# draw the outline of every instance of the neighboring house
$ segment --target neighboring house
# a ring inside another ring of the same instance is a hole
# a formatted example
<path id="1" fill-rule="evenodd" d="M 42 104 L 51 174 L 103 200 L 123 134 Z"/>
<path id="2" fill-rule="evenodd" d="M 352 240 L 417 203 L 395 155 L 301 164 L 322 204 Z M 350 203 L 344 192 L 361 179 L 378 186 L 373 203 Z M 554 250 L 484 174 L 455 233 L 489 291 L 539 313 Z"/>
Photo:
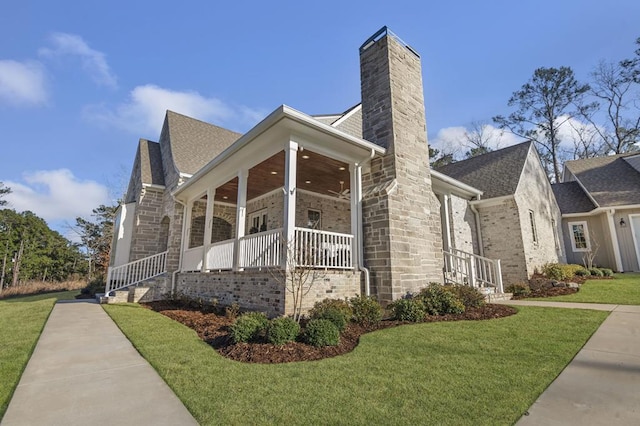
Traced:
<path id="1" fill-rule="evenodd" d="M 562 212 L 562 224 L 568 263 L 585 264 L 591 256 L 595 266 L 607 267 L 620 272 L 640 270 L 640 153 L 632 153 L 570 161 L 565 163 L 562 183 L 554 184 L 553 188 Z"/>
<path id="2" fill-rule="evenodd" d="M 438 168 L 438 172 L 475 187 L 482 191 L 482 196 L 471 200 L 467 209 L 461 204 L 450 209 L 460 215 L 475 210 L 479 216 L 479 230 L 470 234 L 476 238 L 473 247 L 477 246 L 481 255 L 501 261 L 503 279 L 505 283 L 525 282 L 534 272 L 539 271 L 544 264 L 565 261 L 561 239 L 561 214 L 550 184 L 534 145 L 531 141 L 522 143 L 457 162 Z M 455 241 L 456 246 L 460 248 L 460 242 Z"/>
<path id="3" fill-rule="evenodd" d="M 497 259 L 502 257 L 506 279 L 523 280 L 541 263 L 559 260 L 549 224 L 560 217 L 535 151 L 528 144 L 488 154 L 486 164 L 495 162 L 496 185 L 508 164 L 518 171 L 509 181 L 514 187 L 503 193 L 472 179 L 429 169 L 420 56 L 384 27 L 360 47 L 362 102 L 341 114 L 310 116 L 283 105 L 242 135 L 168 111 L 158 144 L 141 139 L 126 199 L 119 211 L 107 291 L 137 283 L 148 284 L 148 278 L 156 276 L 145 297 L 154 299 L 170 291 L 226 303 L 238 302 L 245 309 L 262 310 L 273 316 L 291 313 L 291 296 L 283 283 L 299 267 L 311 268 L 316 279 L 303 308 L 327 297 L 340 298 L 372 294 L 385 304 L 432 282 L 449 281 L 484 286 L 491 292 L 501 292 L 501 279 Z M 518 162 L 500 161 L 503 152 L 519 152 Z M 527 232 L 537 230 L 536 242 Z"/>

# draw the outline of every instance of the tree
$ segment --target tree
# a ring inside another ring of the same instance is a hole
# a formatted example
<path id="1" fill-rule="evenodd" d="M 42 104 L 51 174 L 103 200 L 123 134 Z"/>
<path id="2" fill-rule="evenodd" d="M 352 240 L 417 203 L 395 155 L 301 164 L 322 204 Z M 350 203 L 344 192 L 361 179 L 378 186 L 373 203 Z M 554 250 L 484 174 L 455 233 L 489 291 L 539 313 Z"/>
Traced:
<path id="1" fill-rule="evenodd" d="M 640 141 L 640 109 L 633 98 L 636 94 L 634 90 L 638 83 L 634 78 L 634 70 L 637 66 L 635 60 L 626 60 L 618 63 L 602 62 L 591 72 L 592 82 L 590 92 L 598 101 L 598 105 L 604 112 L 606 124 L 602 126 L 597 125 L 590 110 L 582 111 L 581 115 L 590 123 L 603 141 L 608 152 L 617 154 L 635 150 L 635 144 Z"/>
<path id="2" fill-rule="evenodd" d="M 492 144 L 497 146 L 498 142 L 488 125 L 489 124 L 477 121 L 471 123 L 470 128 L 466 130 L 464 135 L 465 139 L 464 145 L 469 149 L 465 154 L 465 158 L 470 158 L 493 151 Z"/>
<path id="3" fill-rule="evenodd" d="M 0 206 L 4 206 L 7 205 L 7 200 L 2 199 L 6 196 L 6 195 L 12 193 L 11 188 L 5 186 L 3 182 L 0 182 Z"/>
<path id="4" fill-rule="evenodd" d="M 589 84 L 581 84 L 575 78 L 573 70 L 569 67 L 551 68 L 542 67 L 535 70 L 532 78 L 517 91 L 513 93 L 508 102 L 508 106 L 518 108 L 507 117 L 497 115 L 493 119 L 501 129 L 506 129 L 518 136 L 534 141 L 537 145 L 547 172 L 556 182 L 560 182 L 560 163 L 562 159 L 562 149 L 560 145 L 562 141 L 560 130 L 566 123 L 577 115 L 579 111 L 585 112 L 595 106 L 583 104 L 584 95 L 590 90 Z"/>
<path id="5" fill-rule="evenodd" d="M 454 155 L 453 153 L 445 153 L 435 148 L 429 147 L 429 160 L 431 168 L 436 168 L 444 166 L 451 163 L 455 162 Z"/>
<path id="6" fill-rule="evenodd" d="M 111 206 L 101 205 L 92 211 L 93 221 L 78 217 L 76 219 L 76 224 L 72 229 L 80 238 L 84 247 L 86 248 L 89 260 L 89 269 L 88 273 L 90 277 L 97 275 L 105 275 L 109 264 L 109 257 L 111 244 L 113 236 L 115 215 L 118 206 Z"/>

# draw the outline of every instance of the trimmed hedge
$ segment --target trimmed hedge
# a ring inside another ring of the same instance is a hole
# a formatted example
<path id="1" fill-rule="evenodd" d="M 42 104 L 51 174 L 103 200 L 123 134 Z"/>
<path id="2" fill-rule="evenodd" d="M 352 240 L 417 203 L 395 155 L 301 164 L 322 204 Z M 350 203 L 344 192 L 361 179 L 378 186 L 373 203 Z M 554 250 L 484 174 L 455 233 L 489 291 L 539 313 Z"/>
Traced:
<path id="1" fill-rule="evenodd" d="M 377 324 L 382 320 L 383 312 L 382 306 L 372 297 L 358 295 L 350 299 L 349 302 L 351 306 L 353 315 L 353 321 L 362 326 L 371 326 Z"/>
<path id="2" fill-rule="evenodd" d="M 339 344 L 340 336 L 340 332 L 332 321 L 325 319 L 313 319 L 308 322 L 305 329 L 305 341 L 309 344 L 316 347 L 329 346 L 334 346 Z"/>
<path id="3" fill-rule="evenodd" d="M 289 342 L 295 341 L 300 331 L 300 326 L 296 321 L 289 317 L 281 317 L 270 320 L 267 329 L 267 341 L 275 345 L 283 345 Z"/>
<path id="4" fill-rule="evenodd" d="M 401 321 L 405 321 L 418 322 L 423 321 L 427 313 L 424 305 L 421 300 L 412 298 L 405 298 L 394 301 L 388 306 L 392 313 L 394 319 Z"/>
<path id="5" fill-rule="evenodd" d="M 234 324 L 230 328 L 230 333 L 232 338 L 235 343 L 245 343 L 257 339 L 266 329 L 269 323 L 269 321 L 264 313 L 258 312 L 247 312 L 238 317 Z"/>

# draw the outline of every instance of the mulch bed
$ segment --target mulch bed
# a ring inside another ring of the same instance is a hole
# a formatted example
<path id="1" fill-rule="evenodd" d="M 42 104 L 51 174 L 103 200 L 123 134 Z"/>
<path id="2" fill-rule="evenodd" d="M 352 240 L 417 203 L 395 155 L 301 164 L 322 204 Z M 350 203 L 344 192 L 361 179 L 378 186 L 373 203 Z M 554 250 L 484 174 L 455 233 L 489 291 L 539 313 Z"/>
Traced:
<path id="1" fill-rule="evenodd" d="M 315 347 L 299 342 L 293 342 L 280 346 L 264 343 L 244 343 L 234 344 L 229 334 L 229 326 L 233 324 L 234 320 L 223 315 L 192 307 L 181 306 L 171 302 L 164 301 L 143 304 L 147 307 L 179 322 L 196 331 L 199 337 L 210 345 L 225 357 L 238 361 L 256 363 L 278 363 L 319 360 L 344 354 L 353 350 L 358 344 L 361 335 L 373 331 L 412 323 L 389 320 L 384 320 L 372 327 L 364 327 L 351 323 L 341 335 L 339 346 Z M 470 320 L 481 320 L 505 317 L 517 313 L 516 309 L 503 305 L 488 304 L 481 308 L 469 308 L 462 314 L 454 315 L 428 316 L 426 322 Z"/>

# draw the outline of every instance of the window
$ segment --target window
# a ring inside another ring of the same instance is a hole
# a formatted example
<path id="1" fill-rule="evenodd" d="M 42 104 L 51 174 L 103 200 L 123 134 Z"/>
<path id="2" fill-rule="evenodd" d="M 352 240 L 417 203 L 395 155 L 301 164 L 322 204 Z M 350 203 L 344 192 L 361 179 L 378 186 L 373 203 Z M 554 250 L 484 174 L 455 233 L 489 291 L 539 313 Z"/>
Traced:
<path id="1" fill-rule="evenodd" d="M 535 215 L 533 211 L 529 209 L 530 227 L 531 225 L 532 238 L 534 243 L 538 243 L 538 238 L 535 220 Z"/>
<path id="2" fill-rule="evenodd" d="M 250 228 L 249 230 L 249 234 L 255 234 L 253 233 L 263 232 L 267 230 L 267 211 L 268 210 L 264 209 L 250 214 L 249 219 Z"/>
<path id="3" fill-rule="evenodd" d="M 307 227 L 313 229 L 320 229 L 321 227 L 321 212 L 322 211 L 309 209 L 307 215 L 308 216 Z"/>
<path id="4" fill-rule="evenodd" d="M 587 223 L 586 221 L 582 221 L 578 222 L 568 222 L 569 231 L 571 238 L 572 248 L 574 252 L 580 252 L 589 251 L 590 249 L 589 237 Z"/>

